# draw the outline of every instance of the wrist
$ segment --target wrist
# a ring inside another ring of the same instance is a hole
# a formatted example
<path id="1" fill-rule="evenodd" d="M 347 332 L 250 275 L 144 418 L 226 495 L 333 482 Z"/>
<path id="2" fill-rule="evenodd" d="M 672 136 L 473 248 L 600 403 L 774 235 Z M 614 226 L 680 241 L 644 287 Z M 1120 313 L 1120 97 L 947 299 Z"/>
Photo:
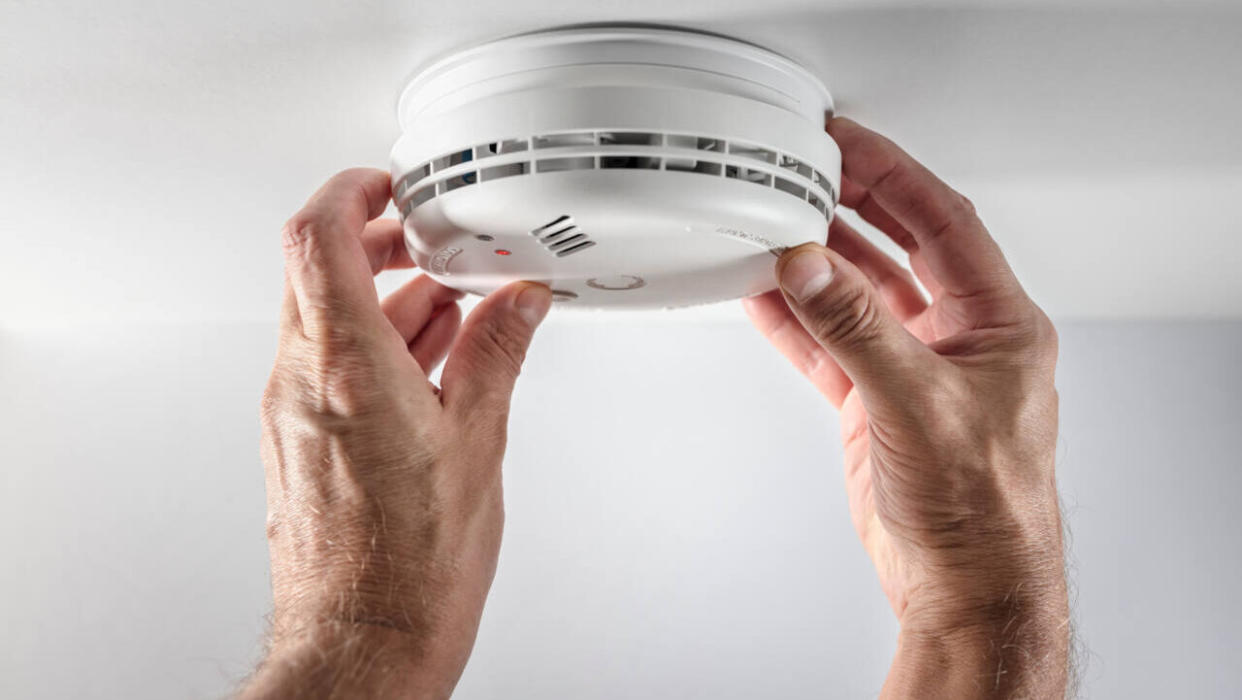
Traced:
<path id="1" fill-rule="evenodd" d="M 449 697 L 463 667 L 445 658 L 413 632 L 381 624 L 324 620 L 285 630 L 273 638 L 267 655 L 242 694 L 241 698 L 366 697 L 397 697 L 421 700 L 442 700 Z"/>
<path id="2" fill-rule="evenodd" d="M 1059 510 L 1053 505 L 1045 508 L 1031 508 L 1022 513 L 994 517 L 987 527 L 964 527 L 955 539 L 917 548 L 911 555 L 918 573 L 908 591 L 907 606 L 899 615 L 902 629 L 917 633 L 930 632 L 938 634 L 948 630 L 986 634 L 998 627 L 1002 628 L 1015 618 L 1066 618 L 1067 597 Z"/>
<path id="3" fill-rule="evenodd" d="M 1064 581 L 1043 583 L 1029 581 L 1013 586 L 1007 594 L 987 602 L 974 595 L 971 609 L 957 606 L 947 610 L 913 604 L 902 617 L 897 653 L 884 690 L 884 697 L 941 697 L 964 698 L 1063 697 L 1069 676 L 1069 638 L 1071 633 Z"/>

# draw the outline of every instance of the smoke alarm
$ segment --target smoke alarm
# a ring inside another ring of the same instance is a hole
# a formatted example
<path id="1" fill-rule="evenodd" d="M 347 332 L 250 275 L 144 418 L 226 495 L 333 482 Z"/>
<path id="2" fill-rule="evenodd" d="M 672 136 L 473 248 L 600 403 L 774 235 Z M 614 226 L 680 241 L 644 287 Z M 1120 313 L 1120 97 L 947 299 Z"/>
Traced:
<path id="1" fill-rule="evenodd" d="M 403 90 L 398 108 L 402 133 L 391 154 L 393 194 L 404 225 L 406 244 L 419 267 L 446 286 L 483 295 L 517 279 L 546 283 L 565 305 L 601 308 L 675 307 L 749 296 L 775 288 L 774 256 L 802 242 L 825 242 L 840 186 L 840 150 L 822 128 L 832 100 L 825 86 L 805 68 L 776 53 L 736 39 L 680 29 L 596 25 L 546 31 L 497 40 L 442 58 L 415 76 Z"/>

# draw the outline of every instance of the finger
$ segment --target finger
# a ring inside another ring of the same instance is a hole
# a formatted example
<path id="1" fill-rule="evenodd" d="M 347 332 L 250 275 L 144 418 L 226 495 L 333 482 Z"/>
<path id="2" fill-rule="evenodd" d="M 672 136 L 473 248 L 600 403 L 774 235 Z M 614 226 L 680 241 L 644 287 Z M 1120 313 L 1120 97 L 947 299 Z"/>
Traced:
<path id="1" fill-rule="evenodd" d="M 828 351 L 864 398 L 899 399 L 914 380 L 920 379 L 935 357 L 934 353 L 901 326 L 859 269 L 835 251 L 813 244 L 806 244 L 786 252 L 778 262 L 777 274 L 787 303 L 811 336 Z"/>
<path id="2" fill-rule="evenodd" d="M 885 234 L 908 253 L 914 254 L 918 249 L 918 245 L 913 236 L 872 198 L 870 191 L 855 183 L 847 177 L 841 176 L 842 187 L 840 203 L 856 212 L 866 221 Z"/>
<path id="3" fill-rule="evenodd" d="M 840 408 L 853 384 L 824 347 L 810 335 L 789 307 L 780 290 L 774 290 L 764 294 L 743 299 L 743 305 L 754 326 L 783 355 L 836 407 Z"/>
<path id="4" fill-rule="evenodd" d="M 859 214 L 864 220 L 885 234 L 908 253 L 912 270 L 917 278 L 934 300 L 943 297 L 943 287 L 929 271 L 913 236 L 876 203 L 870 196 L 870 192 L 843 176 L 841 203 Z"/>
<path id="5" fill-rule="evenodd" d="M 319 334 L 328 326 L 344 322 L 378 317 L 378 304 L 367 255 L 360 241 L 367 221 L 382 214 L 389 200 L 389 177 L 387 172 L 373 169 L 351 169 L 334 175 L 286 224 L 282 233 L 287 273 L 296 298 L 303 325 L 303 332 L 312 335 Z"/>
<path id="6" fill-rule="evenodd" d="M 367 223 L 360 238 L 373 276 L 384 270 L 412 268 L 416 266 L 405 244 L 404 231 L 401 222 L 393 219 L 377 219 Z"/>
<path id="7" fill-rule="evenodd" d="M 486 297 L 466 319 L 446 363 L 442 376 L 442 400 L 446 408 L 465 420 L 488 422 L 491 429 L 502 432 L 507 421 L 509 402 L 514 385 L 535 330 L 550 308 L 552 292 L 542 284 L 519 282 L 507 286 Z"/>
<path id="8" fill-rule="evenodd" d="M 991 292 L 1010 292 L 1020 288 L 998 246 L 982 225 L 969 201 L 951 188 L 889 140 L 846 118 L 834 118 L 826 128 L 843 152 L 843 175 L 866 191 L 866 198 L 884 211 L 911 236 L 926 259 L 931 272 L 948 293 L 965 298 Z M 868 206 L 866 201 L 858 206 Z"/>
<path id="9" fill-rule="evenodd" d="M 385 298 L 381 303 L 381 310 L 408 346 L 412 343 L 440 308 L 455 302 L 463 296 L 462 292 L 445 287 L 426 275 L 419 275 Z"/>
<path id="10" fill-rule="evenodd" d="M 880 294 L 888 307 L 901 322 L 905 322 L 926 310 L 929 305 L 914 280 L 911 273 L 839 218 L 834 218 L 830 228 L 828 247 L 838 252 L 862 271 Z"/>
<path id="11" fill-rule="evenodd" d="M 462 311 L 456 302 L 451 303 L 437 308 L 432 317 L 420 333 L 409 345 L 411 354 L 428 376 L 445 358 L 456 335 L 462 319 Z"/>

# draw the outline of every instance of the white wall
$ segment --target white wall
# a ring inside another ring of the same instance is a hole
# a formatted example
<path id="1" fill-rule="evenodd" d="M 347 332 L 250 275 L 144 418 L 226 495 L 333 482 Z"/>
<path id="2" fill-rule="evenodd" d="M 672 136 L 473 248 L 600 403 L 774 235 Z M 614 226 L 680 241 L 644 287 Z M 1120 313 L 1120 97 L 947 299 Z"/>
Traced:
<path id="1" fill-rule="evenodd" d="M 553 319 L 536 340 L 516 398 L 506 479 L 509 518 L 501 565 L 475 654 L 460 687 L 459 698 L 868 697 L 880 688 L 896 628 L 847 519 L 833 412 L 750 329 L 738 324 Z M 268 600 L 256 403 L 274 348 L 271 326 L 200 326 L 187 324 L 32 331 L 0 336 L 0 625 L 0 696 L 39 698 L 201 698 L 225 694 L 257 658 Z M 1090 651 L 1086 695 L 1103 698 L 1239 698 L 1242 643 L 1235 589 L 1241 574 L 1238 434 L 1242 419 L 1242 323 L 1063 323 L 1060 477 L 1074 538 L 1079 626 Z"/>

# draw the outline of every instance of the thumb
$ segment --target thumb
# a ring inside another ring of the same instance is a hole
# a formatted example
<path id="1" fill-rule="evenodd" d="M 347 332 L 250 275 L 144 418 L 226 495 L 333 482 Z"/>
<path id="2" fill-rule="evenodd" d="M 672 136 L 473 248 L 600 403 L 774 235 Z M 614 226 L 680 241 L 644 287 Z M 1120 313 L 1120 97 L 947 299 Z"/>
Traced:
<path id="1" fill-rule="evenodd" d="M 491 294 L 476 306 L 464 323 L 442 373 L 442 399 L 446 409 L 470 419 L 498 420 L 502 429 L 507 421 L 510 398 L 534 332 L 549 310 L 552 299 L 550 290 L 541 284 L 518 281 Z"/>
<path id="2" fill-rule="evenodd" d="M 777 274 L 781 288 L 789 306 L 810 335 L 825 348 L 857 388 L 863 398 L 899 397 L 925 371 L 931 351 L 903 327 L 891 313 L 878 293 L 859 269 L 835 251 L 816 244 L 807 244 L 787 251 L 777 263 Z"/>

